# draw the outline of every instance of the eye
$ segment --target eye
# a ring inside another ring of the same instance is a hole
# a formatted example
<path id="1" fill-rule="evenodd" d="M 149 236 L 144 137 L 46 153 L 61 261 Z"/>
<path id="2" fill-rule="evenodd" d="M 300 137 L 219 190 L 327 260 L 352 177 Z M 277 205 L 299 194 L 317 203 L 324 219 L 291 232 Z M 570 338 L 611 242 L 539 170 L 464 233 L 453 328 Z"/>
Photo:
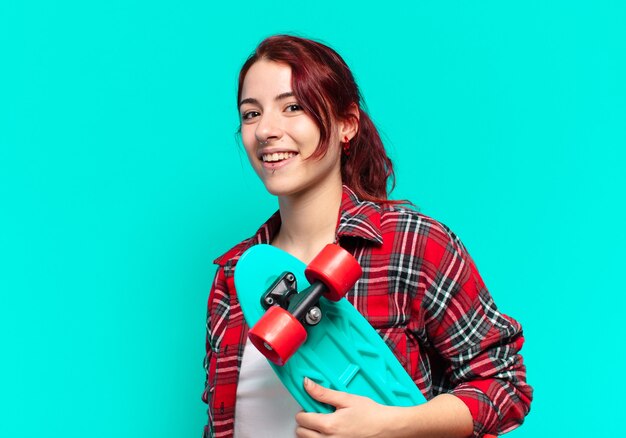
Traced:
<path id="1" fill-rule="evenodd" d="M 254 119 L 252 118 L 257 117 L 261 114 L 257 111 L 253 110 L 249 111 L 247 111 L 243 113 L 241 117 L 243 121 Z"/>
<path id="2" fill-rule="evenodd" d="M 285 111 L 290 112 L 302 111 L 303 110 L 301 106 L 298 104 L 289 104 L 285 109 Z"/>

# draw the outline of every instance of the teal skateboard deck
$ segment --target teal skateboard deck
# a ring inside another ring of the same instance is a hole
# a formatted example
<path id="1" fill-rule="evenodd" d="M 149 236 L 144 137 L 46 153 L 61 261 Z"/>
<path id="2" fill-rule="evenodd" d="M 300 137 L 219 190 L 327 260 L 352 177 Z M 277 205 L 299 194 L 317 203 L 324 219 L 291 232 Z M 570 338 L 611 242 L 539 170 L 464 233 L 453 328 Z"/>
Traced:
<path id="1" fill-rule="evenodd" d="M 307 394 L 303 386 L 303 379 L 307 377 L 319 384 L 328 388 L 370 398 L 379 403 L 391 406 L 411 406 L 424 403 L 425 399 L 408 374 L 383 340 L 363 316 L 344 298 L 332 301 L 321 296 L 317 305 L 322 315 L 320 322 L 311 326 L 303 324 L 306 334 L 306 339 L 281 367 L 269 361 L 274 371 L 286 388 L 306 412 L 332 413 L 334 408 L 316 401 Z M 294 274 L 298 291 L 303 291 L 310 285 L 305 274 L 305 264 L 288 253 L 269 245 L 255 245 L 242 255 L 235 268 L 235 286 L 245 320 L 249 327 L 254 327 L 267 311 L 261 301 L 267 291 L 285 271 Z"/>

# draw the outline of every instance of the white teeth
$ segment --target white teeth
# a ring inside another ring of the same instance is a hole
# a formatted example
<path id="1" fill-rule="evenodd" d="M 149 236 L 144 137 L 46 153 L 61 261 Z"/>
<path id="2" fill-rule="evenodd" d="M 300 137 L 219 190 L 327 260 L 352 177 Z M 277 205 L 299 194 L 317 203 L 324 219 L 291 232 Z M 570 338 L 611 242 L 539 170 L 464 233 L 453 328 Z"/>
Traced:
<path id="1" fill-rule="evenodd" d="M 296 155 L 296 153 L 292 152 L 279 152 L 275 153 L 267 154 L 262 155 L 262 160 L 265 162 L 275 162 L 290 158 Z"/>

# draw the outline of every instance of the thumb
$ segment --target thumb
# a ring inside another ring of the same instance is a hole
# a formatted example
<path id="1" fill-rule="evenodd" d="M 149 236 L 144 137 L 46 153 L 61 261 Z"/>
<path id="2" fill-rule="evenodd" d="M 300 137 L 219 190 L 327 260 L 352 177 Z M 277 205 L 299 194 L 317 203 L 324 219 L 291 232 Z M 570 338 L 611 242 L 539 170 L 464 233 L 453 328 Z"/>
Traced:
<path id="1" fill-rule="evenodd" d="M 304 387 L 308 394 L 314 399 L 320 402 L 333 406 L 337 409 L 346 407 L 349 400 L 350 395 L 344 392 L 333 390 L 322 386 L 316 383 L 307 377 L 304 378 Z"/>

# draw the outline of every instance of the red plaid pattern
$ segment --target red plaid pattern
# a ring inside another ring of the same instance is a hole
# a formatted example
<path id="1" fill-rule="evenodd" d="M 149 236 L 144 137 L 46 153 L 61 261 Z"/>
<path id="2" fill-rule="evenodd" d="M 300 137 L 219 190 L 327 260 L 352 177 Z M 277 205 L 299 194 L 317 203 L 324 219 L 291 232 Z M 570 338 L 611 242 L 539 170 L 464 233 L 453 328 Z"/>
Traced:
<path id="1" fill-rule="evenodd" d="M 474 437 L 490 433 L 502 434 L 518 426 L 529 410 L 533 390 L 526 382 L 526 373 L 522 358 L 518 353 L 523 343 L 521 326 L 513 319 L 499 312 L 484 284 L 470 256 L 458 238 L 444 225 L 415 211 L 401 207 L 361 201 L 345 186 L 337 230 L 337 241 L 357 258 L 363 269 L 363 275 L 346 297 L 368 320 L 386 342 L 428 400 L 441 393 L 452 393 L 466 403 L 474 419 Z M 239 256 L 251 245 L 270 242 L 280 226 L 280 216 L 276 212 L 252 237 L 237 245 L 215 261 L 219 266 L 208 300 L 207 336 L 205 366 L 207 378 L 203 399 L 208 405 L 209 423 L 205 428 L 205 436 L 221 438 L 233 436 L 237 383 L 247 331 L 234 286 L 233 274 Z"/>

